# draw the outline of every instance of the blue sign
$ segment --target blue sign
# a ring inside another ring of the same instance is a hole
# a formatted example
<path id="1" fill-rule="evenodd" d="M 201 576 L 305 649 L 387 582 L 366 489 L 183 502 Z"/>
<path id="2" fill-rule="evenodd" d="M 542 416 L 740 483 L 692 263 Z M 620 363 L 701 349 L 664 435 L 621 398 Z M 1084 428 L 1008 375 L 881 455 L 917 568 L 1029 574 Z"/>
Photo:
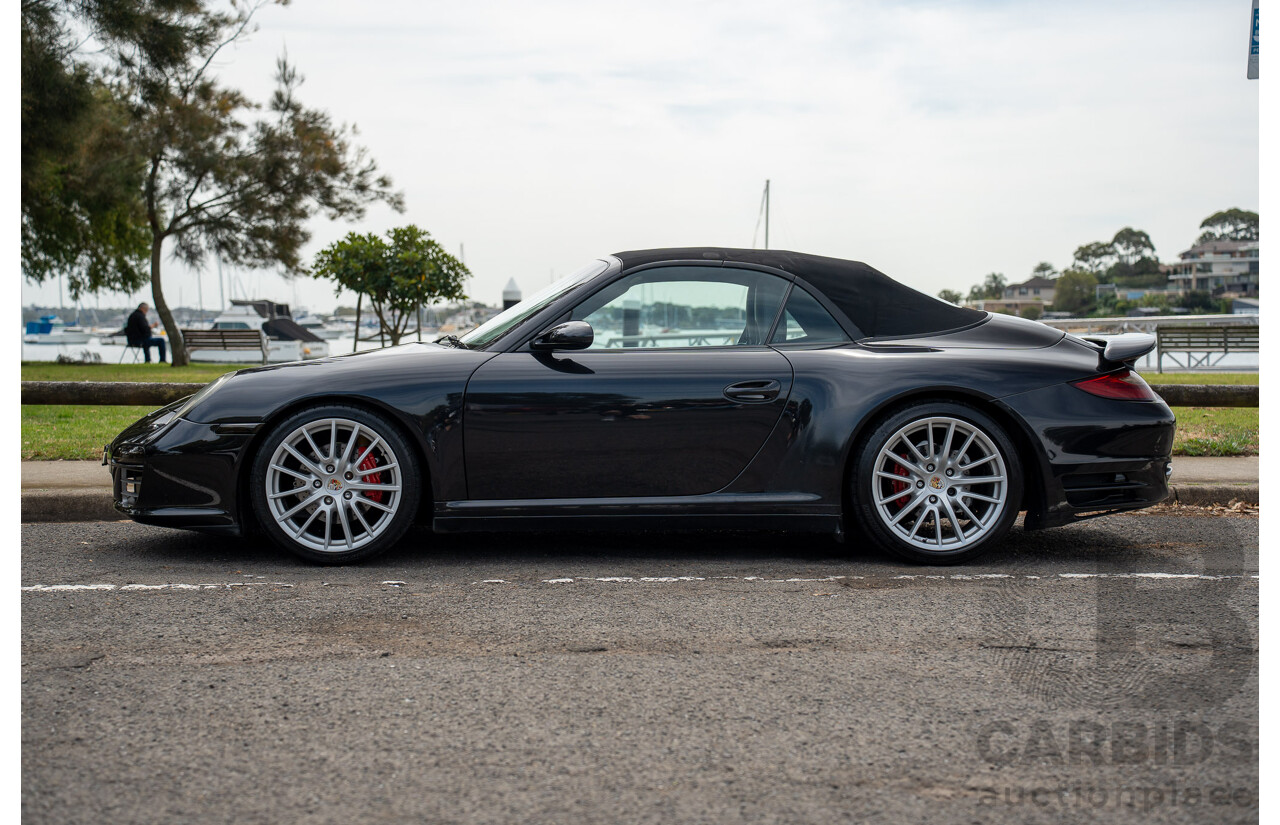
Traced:
<path id="1" fill-rule="evenodd" d="M 1259 17 L 1258 0 L 1253 0 L 1251 12 L 1250 44 L 1247 68 L 1247 79 L 1257 79 L 1259 75 Z"/>

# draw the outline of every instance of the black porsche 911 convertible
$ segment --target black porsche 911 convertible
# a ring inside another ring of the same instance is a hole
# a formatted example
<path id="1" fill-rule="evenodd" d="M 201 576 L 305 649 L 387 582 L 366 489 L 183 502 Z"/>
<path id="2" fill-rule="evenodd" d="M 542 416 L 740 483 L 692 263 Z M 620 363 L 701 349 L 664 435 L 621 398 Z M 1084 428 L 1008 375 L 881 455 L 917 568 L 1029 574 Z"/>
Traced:
<path id="1" fill-rule="evenodd" d="M 1091 515 L 1145 507 L 1166 498 L 1175 417 L 1130 366 L 1154 345 L 1154 336 L 1133 334 L 1092 341 L 1018 318 L 958 307 L 916 292 L 861 263 L 780 251 L 690 248 L 625 252 L 606 256 L 461 336 L 318 360 L 240 370 L 136 422 L 107 447 L 117 509 L 142 523 L 236 534 L 257 529 L 312 562 L 338 563 L 367 558 L 395 543 L 416 520 L 444 531 L 589 527 L 741 527 L 856 535 L 915 562 L 950 563 L 969 559 L 1001 540 L 1023 509 L 1028 531 Z"/>

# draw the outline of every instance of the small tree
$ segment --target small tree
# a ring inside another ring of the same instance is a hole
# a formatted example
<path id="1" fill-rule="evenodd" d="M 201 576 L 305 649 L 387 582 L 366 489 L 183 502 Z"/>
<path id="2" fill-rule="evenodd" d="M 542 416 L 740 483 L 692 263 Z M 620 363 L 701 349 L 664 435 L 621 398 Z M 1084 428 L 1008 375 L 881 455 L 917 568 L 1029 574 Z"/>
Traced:
<path id="1" fill-rule="evenodd" d="M 314 275 L 336 281 L 338 295 L 345 288 L 366 298 L 393 346 L 398 344 L 407 331 L 416 309 L 441 299 L 461 300 L 466 298 L 463 287 L 470 273 L 466 266 L 447 252 L 423 230 L 413 225 L 389 230 L 387 242 L 377 235 L 352 233 L 320 251 L 315 258 Z"/>
<path id="2" fill-rule="evenodd" d="M 1042 306 L 1033 304 L 1024 308 L 1021 312 L 1021 316 L 1030 320 L 1038 320 L 1042 317 L 1043 310 Z"/>
<path id="3" fill-rule="evenodd" d="M 1032 272 L 1032 277 L 1043 277 L 1047 279 L 1051 279 L 1056 278 L 1059 274 L 1050 262 L 1042 261 L 1035 266 Z"/>
<path id="4" fill-rule="evenodd" d="M 989 299 L 998 299 L 1002 297 L 1006 284 L 1004 274 L 992 272 L 987 275 L 981 284 L 975 285 L 971 288 L 968 297 L 970 301 Z"/>
<path id="5" fill-rule="evenodd" d="M 937 293 L 937 297 L 943 300 L 957 305 L 963 300 L 963 296 L 959 292 L 949 289 L 943 289 Z"/>
<path id="6" fill-rule="evenodd" d="M 1068 269 L 1056 280 L 1055 289 L 1054 310 L 1083 314 L 1095 303 L 1096 295 L 1097 278 L 1092 272 L 1082 269 Z"/>

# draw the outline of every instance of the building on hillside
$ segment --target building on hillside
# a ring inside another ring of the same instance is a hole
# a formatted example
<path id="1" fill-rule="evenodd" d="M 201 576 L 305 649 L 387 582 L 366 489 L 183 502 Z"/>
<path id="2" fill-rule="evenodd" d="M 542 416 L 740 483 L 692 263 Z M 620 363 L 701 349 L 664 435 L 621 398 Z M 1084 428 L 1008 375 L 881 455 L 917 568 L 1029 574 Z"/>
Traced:
<path id="1" fill-rule="evenodd" d="M 1036 276 L 1027 281 L 1006 286 L 1002 297 L 1005 301 L 1024 302 L 1039 302 L 1045 304 L 1052 304 L 1054 300 L 1056 281 L 1040 276 Z"/>
<path id="2" fill-rule="evenodd" d="M 1217 297 L 1235 296 L 1244 297 L 1257 297 L 1259 288 L 1259 241 L 1212 241 L 1198 244 L 1179 254 L 1180 262 L 1161 266 L 1161 270 L 1167 275 L 1169 287 L 1184 293 L 1194 290 L 1207 291 Z"/>

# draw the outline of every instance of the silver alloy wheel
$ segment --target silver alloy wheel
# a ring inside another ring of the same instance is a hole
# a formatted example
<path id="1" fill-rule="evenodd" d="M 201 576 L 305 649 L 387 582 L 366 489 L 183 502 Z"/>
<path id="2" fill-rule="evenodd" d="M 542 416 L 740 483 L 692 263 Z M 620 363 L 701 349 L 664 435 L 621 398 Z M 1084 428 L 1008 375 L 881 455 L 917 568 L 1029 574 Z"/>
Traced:
<path id="1" fill-rule="evenodd" d="M 390 444 L 368 425 L 344 418 L 323 418 L 303 424 L 284 437 L 272 456 L 265 474 L 267 508 L 278 526 L 297 544 L 322 553 L 346 553 L 368 545 L 389 528 L 403 499 L 400 462 Z"/>
<path id="2" fill-rule="evenodd" d="M 907 544 L 927 552 L 952 551 L 968 547 L 986 537 L 999 523 L 1009 500 L 1009 481 L 1005 461 L 991 437 L 969 421 L 948 416 L 918 418 L 896 431 L 881 448 L 874 463 L 873 495 L 876 512 L 886 527 Z"/>

